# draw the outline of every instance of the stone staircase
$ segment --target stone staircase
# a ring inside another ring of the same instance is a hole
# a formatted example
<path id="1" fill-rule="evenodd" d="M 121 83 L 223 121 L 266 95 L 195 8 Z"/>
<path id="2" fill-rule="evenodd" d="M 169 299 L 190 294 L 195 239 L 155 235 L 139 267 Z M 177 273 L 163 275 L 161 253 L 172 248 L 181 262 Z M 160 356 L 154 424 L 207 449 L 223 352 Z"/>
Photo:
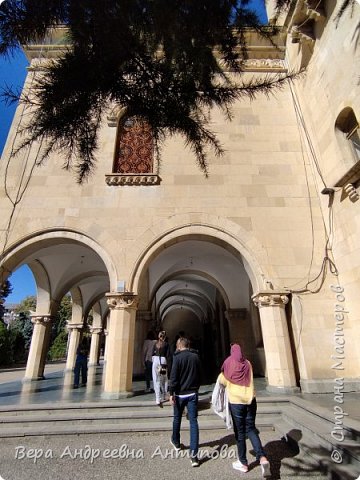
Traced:
<path id="1" fill-rule="evenodd" d="M 287 405 L 284 405 L 280 421 L 274 423 L 275 430 L 284 437 L 289 444 L 304 454 L 314 459 L 324 471 L 328 472 L 328 478 L 332 480 L 352 480 L 360 478 L 360 422 L 345 418 L 338 418 L 338 424 L 332 411 L 297 397 L 291 397 Z M 330 435 L 333 431 L 334 436 Z"/>
<path id="2" fill-rule="evenodd" d="M 0 437 L 20 437 L 27 436 L 102 433 L 137 432 L 160 431 L 172 431 L 172 407 L 166 401 L 163 408 L 159 408 L 151 401 L 122 400 L 108 402 L 65 404 L 60 403 L 35 405 L 0 407 Z M 225 429 L 223 420 L 214 414 L 210 406 L 210 397 L 199 397 L 199 421 L 200 429 Z M 259 408 L 257 420 L 258 428 L 262 430 L 274 430 L 274 420 L 281 418 L 281 408 L 276 406 L 276 402 L 264 402 Z M 188 422 L 184 422 L 184 429 L 189 428 Z"/>
<path id="3" fill-rule="evenodd" d="M 99 402 L 60 403 L 4 406 L 0 407 L 0 438 L 36 436 L 110 433 L 172 431 L 172 409 L 167 401 L 162 409 L 155 406 L 153 400 L 140 400 L 135 398 L 126 400 Z M 315 461 L 324 472 L 328 472 L 328 478 L 332 480 L 354 480 L 360 476 L 360 422 L 346 418 L 342 419 L 341 428 L 344 438 L 341 442 L 331 436 L 335 421 L 333 413 L 329 410 L 296 396 L 282 397 L 258 397 L 257 427 L 260 431 L 269 430 L 274 431 L 294 448 Z M 199 398 L 199 422 L 200 430 L 220 430 L 225 428 L 223 420 L 212 412 L 209 395 L 204 395 Z M 338 464 L 332 459 L 333 452 L 341 456 L 342 462 Z M 190 424 L 184 420 L 183 428 L 188 429 Z"/>

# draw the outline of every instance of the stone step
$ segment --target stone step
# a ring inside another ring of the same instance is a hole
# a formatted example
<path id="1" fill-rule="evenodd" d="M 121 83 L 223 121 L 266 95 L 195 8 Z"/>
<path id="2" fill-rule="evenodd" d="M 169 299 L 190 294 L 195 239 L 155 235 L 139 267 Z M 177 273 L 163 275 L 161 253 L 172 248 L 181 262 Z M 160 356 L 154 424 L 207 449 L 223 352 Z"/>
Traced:
<path id="1" fill-rule="evenodd" d="M 173 409 L 169 403 L 165 403 L 162 410 L 155 406 L 153 401 L 149 402 L 131 402 L 127 401 L 116 404 L 106 404 L 99 407 L 99 404 L 67 405 L 65 409 L 60 405 L 37 406 L 39 405 L 17 406 L 13 409 L 7 408 L 2 408 L 0 422 L 2 426 L 0 436 L 43 435 L 45 431 L 47 434 L 80 433 L 85 429 L 87 433 L 150 431 L 154 428 L 159 431 L 171 429 L 173 413 Z M 210 429 L 219 429 L 226 428 L 223 420 L 213 412 L 208 403 L 199 401 L 199 421 L 201 428 Z M 273 423 L 281 417 L 281 408 L 273 407 L 266 401 L 258 410 L 257 422 L 259 429 L 273 429 Z"/>
<path id="2" fill-rule="evenodd" d="M 21 423 L 17 426 L 1 428 L 0 433 L 0 437 L 17 437 L 32 436 L 76 434 L 116 433 L 135 432 L 168 431 L 172 431 L 172 417 L 162 418 L 157 421 L 146 419 L 145 421 L 137 422 L 127 420 L 116 422 L 112 421 L 108 423 L 102 421 L 98 423 L 87 423 L 69 421 L 65 422 L 35 423 L 31 425 L 25 425 Z M 216 417 L 212 418 L 204 417 L 199 416 L 199 426 L 200 430 L 218 430 L 225 429 L 225 425 L 221 419 Z M 273 419 L 267 419 L 257 422 L 258 429 L 262 431 L 274 431 Z M 182 428 L 189 431 L 189 421 L 182 421 Z"/>
<path id="3" fill-rule="evenodd" d="M 282 420 L 275 424 L 275 430 L 284 435 L 292 448 L 298 448 L 302 453 L 311 457 L 319 463 L 325 470 L 329 472 L 329 478 L 342 478 L 341 475 L 344 474 L 344 478 L 358 478 L 360 471 L 360 444 L 355 440 L 345 439 L 341 442 L 337 442 L 331 435 L 331 431 L 333 424 L 329 423 L 327 419 L 320 419 L 305 410 L 300 413 L 298 408 L 288 407 L 287 411 L 283 413 Z"/>
<path id="4" fill-rule="evenodd" d="M 282 419 L 286 421 L 291 425 L 301 430 L 303 435 L 309 435 L 315 438 L 317 443 L 331 452 L 334 448 L 343 452 L 343 458 L 346 459 L 346 463 L 354 463 L 358 465 L 360 470 L 360 446 L 357 439 L 359 432 L 345 425 L 341 425 L 341 429 L 336 432 L 342 432 L 344 436 L 343 440 L 336 436 L 334 438 L 331 434 L 334 428 L 334 420 L 332 423 L 329 418 L 319 417 L 307 409 L 301 408 L 297 405 L 290 406 L 283 409 Z M 355 439 L 351 436 L 355 433 Z"/>
<path id="5" fill-rule="evenodd" d="M 0 406 L 0 417 L 12 415 L 35 414 L 39 412 L 43 415 L 55 413 L 61 411 L 88 412 L 102 412 L 105 410 L 108 412 L 118 412 L 120 408 L 123 411 L 135 409 L 140 410 L 145 410 L 154 407 L 154 399 L 151 400 L 125 400 L 101 402 L 87 402 L 69 403 L 62 402 L 38 404 L 23 404 Z M 288 404 L 286 397 L 282 398 L 260 398 L 256 400 L 258 404 L 258 411 L 262 409 L 274 410 L 279 413 L 283 406 Z M 199 397 L 199 410 L 210 408 L 210 397 Z M 169 406 L 166 402 L 163 406 Z"/>
<path id="6" fill-rule="evenodd" d="M 344 456 L 339 464 L 332 460 L 331 455 L 334 447 L 328 443 L 322 442 L 316 434 L 310 434 L 293 428 L 293 425 L 284 420 L 282 420 L 275 424 L 275 429 L 278 433 L 282 434 L 284 438 L 294 450 L 300 451 L 303 456 L 312 458 L 319 465 L 319 471 L 327 472 L 329 480 L 353 480 L 358 478 L 360 473 L 359 463 L 348 463 L 348 458 Z M 347 447 L 359 447 L 356 441 Z M 344 451 L 341 452 L 344 455 Z"/>
<path id="7" fill-rule="evenodd" d="M 174 416 L 171 408 L 165 407 L 161 409 L 151 409 L 139 411 L 130 410 L 126 411 L 122 410 L 109 412 L 105 411 L 89 412 L 63 412 L 42 414 L 31 412 L 26 413 L 28 414 L 2 416 L 0 419 L 0 424 L 20 424 L 45 422 L 76 421 L 102 421 L 107 420 L 111 421 L 127 419 L 131 419 L 135 422 L 150 418 L 165 418 Z M 282 412 L 269 409 L 259 409 L 257 416 L 258 419 L 267 417 L 280 418 Z M 203 410 L 198 412 L 199 417 L 210 417 L 218 419 L 222 422 L 220 418 L 210 410 Z"/>
<path id="8" fill-rule="evenodd" d="M 357 420 L 349 418 L 346 412 L 346 407 L 343 408 L 345 415 L 340 417 L 340 412 L 342 409 L 342 405 L 334 403 L 333 410 L 328 409 L 315 404 L 315 403 L 294 396 L 291 400 L 291 404 L 293 407 L 297 407 L 301 410 L 304 410 L 329 423 L 329 425 L 334 425 L 336 421 L 340 423 L 345 437 L 357 441 L 360 445 L 360 422 Z"/>

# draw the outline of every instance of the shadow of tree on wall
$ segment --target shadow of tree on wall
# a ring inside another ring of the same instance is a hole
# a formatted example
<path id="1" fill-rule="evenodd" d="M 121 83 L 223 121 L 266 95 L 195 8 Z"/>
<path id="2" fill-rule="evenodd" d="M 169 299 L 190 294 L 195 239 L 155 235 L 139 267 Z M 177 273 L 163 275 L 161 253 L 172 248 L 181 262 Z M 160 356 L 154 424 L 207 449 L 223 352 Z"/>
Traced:
<path id="1" fill-rule="evenodd" d="M 360 40 L 360 23 L 359 21 L 354 31 L 354 33 L 352 39 L 354 41 L 355 45 L 355 50 L 356 50 L 359 44 Z M 359 83 L 360 81 L 360 76 L 359 78 Z"/>

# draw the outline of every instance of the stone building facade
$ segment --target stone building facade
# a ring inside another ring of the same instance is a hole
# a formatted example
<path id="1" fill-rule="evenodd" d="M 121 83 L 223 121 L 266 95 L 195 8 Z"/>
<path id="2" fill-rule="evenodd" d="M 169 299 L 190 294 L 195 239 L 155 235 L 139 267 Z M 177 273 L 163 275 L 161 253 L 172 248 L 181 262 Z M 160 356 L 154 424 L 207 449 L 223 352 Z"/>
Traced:
<path id="1" fill-rule="evenodd" d="M 37 285 L 37 309 L 33 316 L 34 330 L 25 377 L 26 381 L 43 377 L 52 319 L 64 294 L 71 292 L 73 305 L 66 371 L 73 370 L 76 350 L 91 311 L 92 315 L 90 365 L 97 363 L 100 345 L 105 342 L 105 368 L 104 397 L 116 398 L 131 393 L 133 374 L 142 373 L 141 347 L 149 329 L 165 328 L 170 340 L 182 329 L 198 344 L 207 378 L 212 379 L 228 352 L 230 342 L 240 341 L 257 374 L 265 376 L 270 392 L 332 392 L 339 383 L 344 391 L 359 391 L 360 362 L 360 213 L 359 209 L 360 159 L 359 122 L 360 114 L 360 6 L 357 2 L 336 22 L 339 3 L 329 0 L 312 3 L 300 0 L 279 22 L 284 26 L 276 41 L 278 48 L 259 40 L 254 33 L 249 32 L 250 56 L 244 77 L 271 75 L 306 66 L 306 74 L 273 96 L 239 101 L 234 108 L 234 119 L 227 123 L 218 111 L 212 111 L 212 124 L 227 153 L 222 157 L 210 159 L 209 178 L 203 176 L 180 136 L 166 141 L 161 168 L 152 160 L 151 134 L 139 119 L 127 117 L 125 112 L 114 109 L 104 118 L 95 173 L 85 185 L 77 185 L 73 175 L 62 168 L 66 158 L 53 155 L 43 166 L 36 167 L 38 144 L 25 154 L 8 159 L 19 138 L 19 126 L 25 119 L 23 107 L 18 108 L 2 158 L 0 202 L 4 275 L 27 263 L 32 271 Z M 43 62 L 61 52 L 61 31 L 55 32 L 49 44 L 27 46 L 26 51 L 31 63 L 25 88 L 30 87 Z"/>

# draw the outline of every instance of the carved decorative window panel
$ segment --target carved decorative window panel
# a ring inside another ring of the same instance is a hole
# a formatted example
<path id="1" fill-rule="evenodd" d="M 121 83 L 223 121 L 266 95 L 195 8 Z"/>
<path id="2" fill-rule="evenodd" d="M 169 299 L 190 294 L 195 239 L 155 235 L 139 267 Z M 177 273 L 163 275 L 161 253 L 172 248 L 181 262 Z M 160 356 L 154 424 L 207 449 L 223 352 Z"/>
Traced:
<path id="1" fill-rule="evenodd" d="M 150 125 L 143 119 L 134 116 L 132 117 L 126 117 L 123 123 L 119 127 L 118 143 L 115 164 L 114 173 L 127 174 L 144 174 L 153 172 L 153 162 L 154 150 L 153 139 Z"/>

